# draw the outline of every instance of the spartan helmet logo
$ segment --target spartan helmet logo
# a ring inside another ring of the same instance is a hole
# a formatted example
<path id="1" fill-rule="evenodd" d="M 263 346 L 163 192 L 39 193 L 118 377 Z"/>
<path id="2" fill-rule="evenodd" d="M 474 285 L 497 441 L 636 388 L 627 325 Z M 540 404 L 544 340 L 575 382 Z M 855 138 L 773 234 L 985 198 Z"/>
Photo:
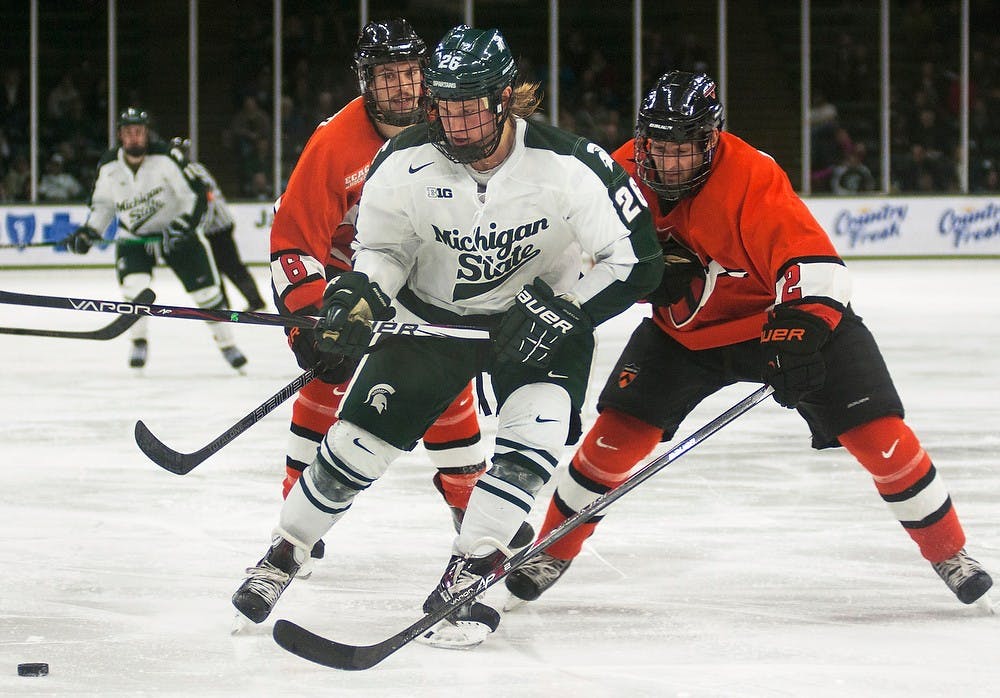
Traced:
<path id="1" fill-rule="evenodd" d="M 388 396 L 395 393 L 395 389 L 391 386 L 387 384 L 377 384 L 370 389 L 364 403 L 369 405 L 380 414 L 384 413 L 388 407 Z"/>

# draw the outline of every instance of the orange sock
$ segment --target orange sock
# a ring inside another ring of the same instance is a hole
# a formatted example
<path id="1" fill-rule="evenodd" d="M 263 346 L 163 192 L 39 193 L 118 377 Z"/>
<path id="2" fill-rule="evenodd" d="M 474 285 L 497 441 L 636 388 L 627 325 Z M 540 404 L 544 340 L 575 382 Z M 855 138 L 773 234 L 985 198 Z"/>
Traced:
<path id="1" fill-rule="evenodd" d="M 464 389 L 438 418 L 425 433 L 423 438 L 425 445 L 430 444 L 432 448 L 453 442 L 463 442 L 473 438 L 478 442 L 480 431 L 473 392 L 471 384 Z"/>
<path id="2" fill-rule="evenodd" d="M 464 510 L 468 507 L 468 502 L 476 483 L 485 470 L 485 462 L 475 466 L 470 466 L 466 472 L 451 472 L 439 471 L 435 483 L 449 506 Z"/>
<path id="3" fill-rule="evenodd" d="M 965 535 L 943 481 L 916 437 L 902 419 L 895 415 L 880 418 L 840 435 L 839 441 L 871 474 L 879 493 L 928 561 L 936 563 L 952 556 L 965 545 Z"/>
<path id="4" fill-rule="evenodd" d="M 539 537 L 546 535 L 563 521 L 626 479 L 635 465 L 649 455 L 662 438 L 662 430 L 637 418 L 612 409 L 605 409 L 585 437 L 573 458 L 567 474 L 553 495 Z M 602 516 L 594 516 L 547 549 L 548 554 L 567 561 L 578 555 L 583 543 L 594 531 Z"/>
<path id="5" fill-rule="evenodd" d="M 289 445 L 289 451 L 286 455 L 286 474 L 282 484 L 282 495 L 285 499 L 305 468 L 311 463 L 315 446 L 319 444 L 334 422 L 346 387 L 346 383 L 336 386 L 331 385 L 315 379 L 301 388 L 293 404 L 290 428 L 291 438 L 295 445 Z"/>

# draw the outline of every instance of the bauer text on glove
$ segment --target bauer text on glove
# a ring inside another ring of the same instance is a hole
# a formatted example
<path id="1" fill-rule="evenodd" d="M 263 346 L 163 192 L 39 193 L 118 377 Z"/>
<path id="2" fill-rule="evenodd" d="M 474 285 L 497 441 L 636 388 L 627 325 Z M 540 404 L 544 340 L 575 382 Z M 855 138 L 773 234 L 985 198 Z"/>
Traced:
<path id="1" fill-rule="evenodd" d="M 769 315 L 761 333 L 761 345 L 763 357 L 763 380 L 774 388 L 774 399 L 784 407 L 793 407 L 808 394 L 822 387 L 826 378 L 825 362 L 820 351 L 830 335 L 830 328 L 822 319 L 805 311 L 778 306 Z"/>
<path id="2" fill-rule="evenodd" d="M 566 338 L 574 334 L 589 333 L 593 331 L 593 323 L 585 311 L 568 298 L 556 296 L 547 283 L 536 277 L 532 283 L 524 286 L 517 295 L 514 303 L 505 313 L 495 331 L 493 339 L 495 350 L 500 361 L 519 362 L 542 369 L 550 364 L 553 355 Z"/>

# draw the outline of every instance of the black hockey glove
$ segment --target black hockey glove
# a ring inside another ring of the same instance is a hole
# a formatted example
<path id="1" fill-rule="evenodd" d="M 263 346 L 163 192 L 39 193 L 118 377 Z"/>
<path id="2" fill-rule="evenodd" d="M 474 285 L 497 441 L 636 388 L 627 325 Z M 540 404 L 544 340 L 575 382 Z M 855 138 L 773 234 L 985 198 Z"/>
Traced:
<path id="1" fill-rule="evenodd" d="M 81 226 L 58 244 L 64 245 L 71 253 L 83 255 L 87 253 L 95 243 L 102 241 L 101 235 L 95 230 L 88 226 Z"/>
<path id="2" fill-rule="evenodd" d="M 770 313 L 761 333 L 761 343 L 764 362 L 763 380 L 774 388 L 773 398 L 784 407 L 793 408 L 808 394 L 822 387 L 826 378 L 825 363 L 820 351 L 832 332 L 821 318 L 804 311 L 779 307 Z"/>
<path id="3" fill-rule="evenodd" d="M 329 283 L 324 293 L 320 320 L 316 328 L 318 350 L 323 354 L 358 358 L 367 351 L 373 335 L 372 325 L 374 321 L 386 321 L 395 316 L 395 310 L 389 306 L 390 300 L 384 292 L 363 273 L 351 271 L 342 273 Z M 326 360 L 332 363 L 332 357 Z"/>
<path id="4" fill-rule="evenodd" d="M 696 254 L 685 246 L 672 238 L 661 242 L 664 267 L 662 279 L 658 287 L 645 296 L 648 302 L 657 306 L 670 306 L 687 296 L 689 307 L 696 308 L 699 300 L 693 297 L 692 282 L 697 279 L 704 281 L 706 277 L 706 269 Z"/>
<path id="5" fill-rule="evenodd" d="M 527 285 L 517 294 L 514 305 L 506 311 L 493 335 L 494 348 L 500 361 L 518 362 L 539 368 L 546 367 L 563 341 L 570 335 L 593 332 L 593 322 L 581 308 L 565 298 L 557 297 L 547 283 L 536 277 L 532 283 Z"/>
<path id="6" fill-rule="evenodd" d="M 317 334 L 314 329 L 294 327 L 290 331 L 288 337 L 288 343 L 294 354 L 298 365 L 304 370 L 312 369 L 317 379 L 330 384 L 337 385 L 345 382 L 350 379 L 356 369 L 358 362 L 357 358 L 320 352 L 317 345 Z"/>
<path id="7" fill-rule="evenodd" d="M 162 248 L 165 253 L 170 253 L 178 243 L 189 239 L 193 235 L 193 230 L 187 219 L 187 216 L 181 216 L 171 221 L 168 225 L 162 232 Z"/>

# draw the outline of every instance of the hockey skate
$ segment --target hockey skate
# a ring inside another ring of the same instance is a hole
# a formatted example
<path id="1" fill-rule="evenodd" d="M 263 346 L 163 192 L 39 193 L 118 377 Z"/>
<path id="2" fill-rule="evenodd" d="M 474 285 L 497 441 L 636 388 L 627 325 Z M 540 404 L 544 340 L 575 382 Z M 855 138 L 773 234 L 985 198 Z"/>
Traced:
<path id="1" fill-rule="evenodd" d="M 500 621 L 499 611 L 475 598 L 464 604 L 433 628 L 425 632 L 418 640 L 424 644 L 444 649 L 468 649 L 481 644 L 488 634 L 496 630 Z M 425 601 L 422 608 L 428 614 L 451 600 L 453 596 L 476 584 L 498 564 L 504 559 L 504 553 L 499 550 L 484 557 L 477 557 L 453 555 L 438 585 Z"/>
<path id="2" fill-rule="evenodd" d="M 512 552 L 516 552 L 526 547 L 532 543 L 535 537 L 535 532 L 532 526 L 526 521 L 524 521 L 509 543 L 509 547 Z M 456 533 L 460 532 L 465 510 L 458 507 L 449 506 L 452 516 L 454 529 Z M 447 498 L 441 480 L 441 475 L 438 471 L 434 476 L 432 481 L 435 487 L 445 500 L 447 505 Z"/>
<path id="3" fill-rule="evenodd" d="M 309 555 L 301 565 L 295 577 L 302 580 L 310 579 L 315 567 L 315 560 L 322 559 L 325 555 L 325 543 L 321 538 L 313 547 Z"/>
<path id="4" fill-rule="evenodd" d="M 505 585 L 511 596 L 504 605 L 504 611 L 514 610 L 527 602 L 536 600 L 545 591 L 555 584 L 571 565 L 572 560 L 561 560 L 550 555 L 543 550 L 536 556 L 510 572 L 505 580 Z"/>
<path id="5" fill-rule="evenodd" d="M 129 366 L 132 368 L 143 368 L 146 364 L 148 353 L 148 341 L 144 339 L 133 340 L 129 358 Z"/>
<path id="6" fill-rule="evenodd" d="M 235 369 L 241 373 L 244 372 L 240 369 L 247 364 L 247 359 L 235 345 L 226 347 L 222 347 L 221 352 L 228 363 Z"/>
<path id="7" fill-rule="evenodd" d="M 274 539 L 269 550 L 256 566 L 246 569 L 248 576 L 233 595 L 232 602 L 235 608 L 244 616 L 254 623 L 261 623 L 268 617 L 282 593 L 295 576 L 306 557 L 306 552 L 283 538 L 279 537 Z"/>
<path id="8" fill-rule="evenodd" d="M 932 567 L 963 604 L 970 604 L 977 602 L 993 611 L 992 604 L 986 594 L 993 584 L 992 578 L 985 569 L 962 548 L 953 556 L 939 563 L 932 563 Z"/>

